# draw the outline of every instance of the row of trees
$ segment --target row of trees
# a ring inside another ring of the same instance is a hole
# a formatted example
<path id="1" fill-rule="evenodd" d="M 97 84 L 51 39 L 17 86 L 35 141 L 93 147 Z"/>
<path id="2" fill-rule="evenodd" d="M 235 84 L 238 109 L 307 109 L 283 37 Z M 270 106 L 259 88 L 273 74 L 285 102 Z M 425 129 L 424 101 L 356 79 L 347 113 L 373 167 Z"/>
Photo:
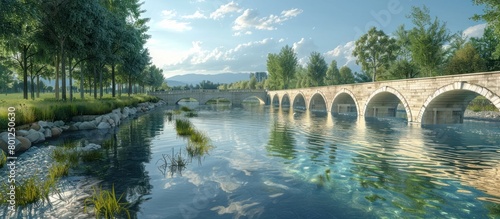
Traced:
<path id="1" fill-rule="evenodd" d="M 464 39 L 461 33 L 451 34 L 446 27 L 446 23 L 442 22 L 437 18 L 431 19 L 428 8 L 413 7 L 409 17 L 413 24 L 413 28 L 407 29 L 402 24 L 391 37 L 373 27 L 356 41 L 353 54 L 364 71 L 371 75 L 372 81 L 381 80 L 423 77 L 500 70 L 499 57 L 494 51 L 499 47 L 499 36 L 495 34 L 491 25 L 486 28 L 483 37 L 479 38 Z"/>
<path id="2" fill-rule="evenodd" d="M 267 69 L 270 77 L 262 86 L 267 89 L 284 89 L 330 85 L 346 84 L 360 82 L 421 77 L 500 70 L 500 25 L 498 13 L 493 9 L 486 10 L 484 15 L 476 15 L 474 19 L 485 19 L 489 24 L 481 38 L 464 39 L 461 33 L 451 34 L 444 23 L 437 18 L 431 19 L 428 8 L 422 8 L 414 7 L 409 17 L 414 25 L 412 29 L 407 29 L 402 24 L 391 37 L 373 27 L 356 41 L 353 53 L 362 69 L 361 73 L 354 72 L 344 65 L 339 70 L 335 59 L 328 66 L 322 54 L 315 52 L 311 53 L 309 60 L 305 68 L 298 64 L 296 55 L 290 46 L 284 46 L 278 54 L 269 54 L 267 60 Z M 485 0 L 475 2 L 500 8 L 500 3 Z"/>
<path id="3" fill-rule="evenodd" d="M 150 64 L 150 58 L 148 50 L 144 46 L 149 37 L 145 32 L 149 29 L 146 25 L 149 19 L 141 17 L 142 12 L 140 0 L 115 0 L 111 1 L 97 0 L 80 1 L 64 0 L 49 0 L 45 1 L 27 0 L 2 0 L 2 6 L 0 10 L 0 20 L 1 28 L 0 35 L 0 78 L 7 78 L 1 86 L 9 86 L 8 82 L 12 80 L 12 74 L 17 73 L 18 78 L 22 78 L 24 99 L 28 99 L 28 82 L 31 82 L 31 92 L 34 99 L 35 82 L 39 81 L 40 77 L 55 80 L 55 98 L 64 100 L 68 99 L 67 90 L 69 90 L 69 98 L 73 100 L 73 89 L 66 89 L 73 86 L 73 79 L 78 80 L 80 87 L 80 95 L 83 100 L 84 85 L 94 93 L 94 98 L 103 96 L 103 89 L 108 83 L 111 88 L 113 98 L 116 94 L 117 82 L 127 84 L 128 94 L 132 93 L 132 85 L 138 85 L 144 89 L 154 89 L 159 87 L 164 80 L 162 70 Z M 6 68 L 10 71 L 1 71 Z"/>

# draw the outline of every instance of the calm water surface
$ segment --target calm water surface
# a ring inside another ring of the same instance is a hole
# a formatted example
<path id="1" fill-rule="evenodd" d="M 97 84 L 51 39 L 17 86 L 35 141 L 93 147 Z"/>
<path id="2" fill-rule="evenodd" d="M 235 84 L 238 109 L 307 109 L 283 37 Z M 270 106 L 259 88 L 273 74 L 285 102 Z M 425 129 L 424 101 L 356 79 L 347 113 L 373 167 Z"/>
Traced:
<path id="1" fill-rule="evenodd" d="M 242 108 L 198 108 L 199 117 L 189 118 L 196 128 L 210 137 L 214 149 L 201 158 L 194 159 L 183 169 L 164 168 L 163 155 L 185 151 L 187 140 L 176 135 L 174 124 L 165 113 L 166 108 L 132 119 L 113 131 L 76 133 L 64 136 L 69 139 L 85 139 L 91 142 L 111 141 L 113 146 L 102 150 L 107 156 L 103 161 L 83 165 L 61 181 L 58 195 L 51 196 L 51 201 L 21 211 L 18 216 L 84 218 L 90 217 L 83 213 L 83 201 L 95 184 L 109 189 L 113 184 L 117 193 L 130 203 L 132 216 L 139 218 L 500 218 L 500 123 L 468 122 L 463 124 L 420 127 L 396 119 L 361 119 L 263 106 L 246 106 Z M 21 162 L 27 171 L 43 170 L 51 162 L 48 156 L 52 148 L 42 145 L 23 155 Z"/>

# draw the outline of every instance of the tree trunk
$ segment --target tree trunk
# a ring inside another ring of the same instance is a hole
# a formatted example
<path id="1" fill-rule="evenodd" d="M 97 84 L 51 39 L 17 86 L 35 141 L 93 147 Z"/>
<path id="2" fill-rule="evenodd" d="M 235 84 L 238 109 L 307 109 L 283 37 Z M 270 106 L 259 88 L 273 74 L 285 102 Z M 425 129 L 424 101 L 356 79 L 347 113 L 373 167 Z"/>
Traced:
<path id="1" fill-rule="evenodd" d="M 99 82 L 100 90 L 100 94 L 99 98 L 102 99 L 103 95 L 103 83 L 102 76 L 103 78 L 102 73 L 103 75 L 102 67 L 103 66 L 99 65 Z"/>
<path id="2" fill-rule="evenodd" d="M 72 80 L 72 73 L 73 69 L 72 62 L 72 57 L 70 54 L 68 57 L 69 76 L 69 85 L 70 91 L 69 89 L 70 93 L 70 102 L 72 102 L 73 98 Z"/>
<path id="3" fill-rule="evenodd" d="M 112 70 L 111 72 L 112 76 L 111 74 L 112 82 L 112 97 L 115 97 L 115 91 L 116 87 L 115 78 L 115 66 L 114 62 L 111 66 L 111 70 Z"/>
<path id="4" fill-rule="evenodd" d="M 39 81 L 40 75 L 37 75 L 36 77 L 37 85 L 37 89 L 36 98 L 40 98 L 40 79 Z"/>
<path id="5" fill-rule="evenodd" d="M 22 51 L 22 65 L 21 63 L 23 70 L 23 97 L 24 99 L 28 99 L 28 74 L 27 57 L 27 53 L 29 48 L 25 46 L 23 46 Z"/>
<path id="6" fill-rule="evenodd" d="M 131 81 L 131 77 L 129 73 L 128 84 L 128 94 L 129 98 L 132 92 L 132 86 L 130 85 L 132 85 Z"/>
<path id="7" fill-rule="evenodd" d="M 84 100 L 84 82 L 83 67 L 83 62 L 81 62 L 80 65 L 80 96 L 81 100 Z"/>
<path id="8" fill-rule="evenodd" d="M 55 60 L 56 72 L 55 87 L 54 91 L 55 89 L 55 96 L 56 100 L 59 100 L 59 66 L 60 68 L 59 63 L 59 57 L 60 59 L 59 55 L 56 55 L 56 62 Z"/>
<path id="9" fill-rule="evenodd" d="M 31 98 L 33 100 L 35 99 L 34 88 L 34 74 L 33 76 L 34 70 L 33 72 L 34 64 L 32 59 L 31 57 L 30 72 L 30 86 L 31 84 L 30 88 Z"/>
<path id="10" fill-rule="evenodd" d="M 66 62 L 65 58 L 64 45 L 64 40 L 61 40 L 60 45 L 61 66 L 61 70 L 62 88 L 62 100 L 65 101 L 66 101 L 67 97 L 66 96 L 66 68 L 65 64 Z"/>
<path id="11" fill-rule="evenodd" d="M 94 63 L 93 67 L 94 79 L 94 99 L 97 99 L 97 82 L 96 84 L 97 80 L 96 82 L 97 78 L 97 73 L 96 66 Z"/>

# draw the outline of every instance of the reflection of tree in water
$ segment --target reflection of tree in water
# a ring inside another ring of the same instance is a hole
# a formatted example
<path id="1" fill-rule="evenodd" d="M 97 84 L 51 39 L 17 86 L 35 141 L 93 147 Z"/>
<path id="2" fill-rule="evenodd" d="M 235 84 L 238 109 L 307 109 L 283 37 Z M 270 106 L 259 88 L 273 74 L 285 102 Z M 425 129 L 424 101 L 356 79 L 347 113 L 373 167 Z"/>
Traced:
<path id="1" fill-rule="evenodd" d="M 151 139 L 155 136 L 155 132 L 163 128 L 164 117 L 163 113 L 158 113 L 153 112 L 124 123 L 119 129 L 117 134 L 115 134 L 109 139 L 102 144 L 105 149 L 105 158 L 100 161 L 88 164 L 85 168 L 88 173 L 103 180 L 102 185 L 103 189 L 110 189 L 114 185 L 117 196 L 124 194 L 122 200 L 126 200 L 131 204 L 130 211 L 132 218 L 136 218 L 136 212 L 138 212 L 140 203 L 144 200 L 143 197 L 151 192 L 152 187 L 149 182 L 150 178 L 144 164 L 150 161 L 151 155 Z"/>
<path id="2" fill-rule="evenodd" d="M 291 129 L 288 124 L 278 123 L 280 122 L 275 121 L 271 130 L 270 136 L 268 144 L 266 148 L 270 156 L 281 157 L 287 159 L 294 159 L 296 156 L 295 145 L 296 141 L 294 137 L 293 138 L 293 133 Z"/>

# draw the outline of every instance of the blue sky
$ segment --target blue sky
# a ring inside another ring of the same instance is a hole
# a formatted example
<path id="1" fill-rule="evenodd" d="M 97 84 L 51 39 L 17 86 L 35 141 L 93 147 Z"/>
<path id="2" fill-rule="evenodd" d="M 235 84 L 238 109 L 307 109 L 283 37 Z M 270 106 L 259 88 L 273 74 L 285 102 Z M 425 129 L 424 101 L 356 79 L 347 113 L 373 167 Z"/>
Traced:
<path id="1" fill-rule="evenodd" d="M 328 0 L 214 0 L 146 0 L 142 8 L 146 10 L 143 16 L 152 19 L 149 23 L 151 38 L 146 45 L 149 49 L 153 64 L 163 68 L 166 77 L 189 73 L 209 74 L 227 72 L 247 72 L 266 71 L 266 58 L 268 53 L 277 53 L 285 44 L 294 47 L 301 64 L 305 64 L 310 53 L 314 51 L 322 53 L 329 64 L 334 58 L 340 66 L 346 65 L 359 72 L 360 67 L 355 64 L 355 58 L 351 54 L 355 41 L 373 25 L 390 35 L 403 23 L 408 30 L 412 25 L 407 16 L 410 12 L 412 6 L 421 6 L 425 4 L 430 10 L 431 16 L 445 22 L 452 33 L 463 32 L 463 37 L 481 36 L 485 26 L 483 21 L 476 22 L 470 19 L 474 14 L 482 13 L 483 6 L 474 5 L 472 0 L 441 0 L 437 1 L 425 0 L 354 0 L 350 1 Z"/>

